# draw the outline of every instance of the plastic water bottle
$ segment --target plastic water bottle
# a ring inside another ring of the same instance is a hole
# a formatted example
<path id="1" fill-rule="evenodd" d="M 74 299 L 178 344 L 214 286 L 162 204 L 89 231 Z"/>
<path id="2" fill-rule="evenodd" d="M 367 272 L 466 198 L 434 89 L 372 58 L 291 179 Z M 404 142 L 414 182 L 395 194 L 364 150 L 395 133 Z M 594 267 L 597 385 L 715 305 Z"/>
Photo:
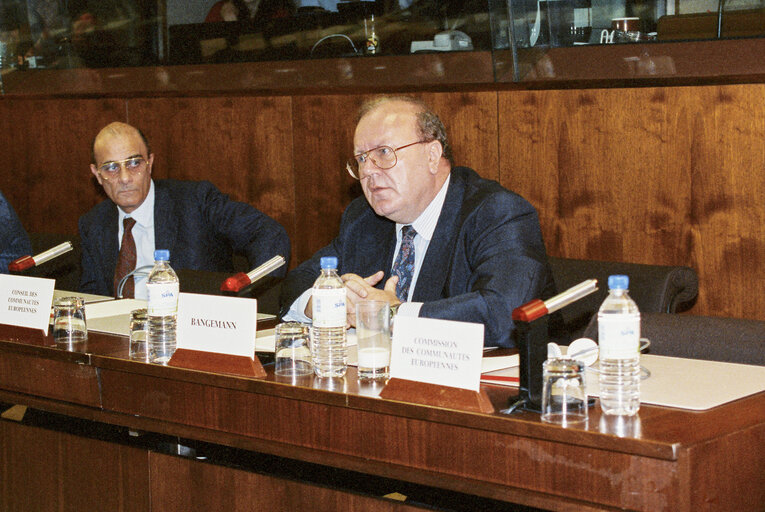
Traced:
<path id="1" fill-rule="evenodd" d="M 337 266 L 337 257 L 322 257 L 320 261 L 321 273 L 313 285 L 312 296 L 312 316 L 313 324 L 311 332 L 312 344 L 311 352 L 315 375 L 322 377 L 343 377 L 347 369 L 346 322 L 346 290 L 342 281 L 336 272 Z"/>
<path id="2" fill-rule="evenodd" d="M 633 415 L 637 413 L 640 403 L 640 366 L 639 362 L 640 326 L 640 314 L 637 306 L 627 293 L 629 281 L 626 275 L 613 275 L 608 278 L 609 294 L 599 309 L 598 318 L 600 371 L 599 376 L 600 402 L 603 413 L 611 415 Z"/>
<path id="3" fill-rule="evenodd" d="M 176 328 L 177 308 L 179 293 L 179 281 L 176 274 L 169 264 L 169 250 L 159 249 L 154 252 L 155 263 L 147 281 L 148 303 L 148 346 L 150 353 L 150 362 L 166 365 L 176 350 Z"/>

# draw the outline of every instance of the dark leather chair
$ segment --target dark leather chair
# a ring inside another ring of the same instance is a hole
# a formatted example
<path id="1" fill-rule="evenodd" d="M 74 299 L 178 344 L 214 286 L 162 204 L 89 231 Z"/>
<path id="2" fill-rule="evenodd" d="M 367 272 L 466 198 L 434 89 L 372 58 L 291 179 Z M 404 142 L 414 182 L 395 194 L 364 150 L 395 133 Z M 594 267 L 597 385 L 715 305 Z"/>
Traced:
<path id="1" fill-rule="evenodd" d="M 188 293 L 198 293 L 212 295 L 222 295 L 255 298 L 258 300 L 258 313 L 278 315 L 279 309 L 279 298 L 282 279 L 267 276 L 255 283 L 235 293 L 220 291 L 221 284 L 229 277 L 238 272 L 247 272 L 253 269 L 244 269 L 229 273 L 183 269 L 175 271 L 179 276 L 180 291 Z"/>
<path id="2" fill-rule="evenodd" d="M 26 276 L 47 278 L 56 280 L 55 288 L 59 290 L 78 291 L 81 272 L 81 250 L 79 236 L 75 235 L 68 235 L 44 233 L 30 233 L 29 236 L 33 251 L 32 256 L 52 248 L 69 240 L 73 246 L 73 250 L 49 261 L 20 273 Z"/>
<path id="3" fill-rule="evenodd" d="M 646 353 L 676 357 L 758 365 L 765 365 L 765 321 L 743 319 L 724 317 L 713 317 L 659 313 L 641 313 L 641 336 L 649 339 L 652 343 Z M 597 341 L 598 337 L 597 319 L 593 318 L 584 334 Z"/>
<path id="4" fill-rule="evenodd" d="M 691 307 L 698 293 L 698 276 L 691 267 L 640 264 L 610 261 L 586 260 L 550 257 L 549 260 L 557 289 L 561 292 L 585 280 L 594 278 L 598 280 L 598 290 L 560 310 L 564 332 L 555 334 L 554 337 L 564 343 L 580 337 L 608 294 L 608 275 L 621 274 L 629 276 L 629 293 L 642 313 L 674 313 L 687 310 Z"/>

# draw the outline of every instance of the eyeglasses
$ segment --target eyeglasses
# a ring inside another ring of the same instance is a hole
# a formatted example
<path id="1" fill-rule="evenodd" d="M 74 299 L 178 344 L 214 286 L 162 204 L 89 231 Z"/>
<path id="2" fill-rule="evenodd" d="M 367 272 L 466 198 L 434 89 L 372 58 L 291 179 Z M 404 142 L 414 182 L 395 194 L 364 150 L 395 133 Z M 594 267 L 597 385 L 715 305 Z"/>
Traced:
<path id="1" fill-rule="evenodd" d="M 99 171 L 102 177 L 107 180 L 115 178 L 119 176 L 120 171 L 123 166 L 131 174 L 136 175 L 141 173 L 146 168 L 147 162 L 143 157 L 138 156 L 136 157 L 132 157 L 119 161 L 111 161 L 103 164 L 99 167 Z"/>
<path id="2" fill-rule="evenodd" d="M 394 148 L 386 145 L 377 147 L 364 152 L 358 153 L 348 160 L 346 167 L 347 172 L 355 179 L 360 180 L 369 176 L 369 173 L 362 177 L 359 169 L 366 164 L 369 159 L 370 161 L 381 170 L 386 170 L 394 167 L 397 163 L 397 157 L 396 152 L 414 145 L 423 143 L 432 142 L 432 140 L 421 140 L 394 149 Z"/>

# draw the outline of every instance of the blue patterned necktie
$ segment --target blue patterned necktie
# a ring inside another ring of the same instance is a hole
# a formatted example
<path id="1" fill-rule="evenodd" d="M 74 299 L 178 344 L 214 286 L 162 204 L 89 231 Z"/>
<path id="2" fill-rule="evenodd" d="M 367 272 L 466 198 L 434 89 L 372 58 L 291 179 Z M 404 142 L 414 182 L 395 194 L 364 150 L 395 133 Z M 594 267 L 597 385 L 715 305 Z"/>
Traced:
<path id="1" fill-rule="evenodd" d="M 414 239 L 417 233 L 411 225 L 402 226 L 402 240 L 399 252 L 392 268 L 392 275 L 398 276 L 399 280 L 396 287 L 396 296 L 403 302 L 407 302 L 409 288 L 412 281 L 415 261 L 415 254 Z"/>

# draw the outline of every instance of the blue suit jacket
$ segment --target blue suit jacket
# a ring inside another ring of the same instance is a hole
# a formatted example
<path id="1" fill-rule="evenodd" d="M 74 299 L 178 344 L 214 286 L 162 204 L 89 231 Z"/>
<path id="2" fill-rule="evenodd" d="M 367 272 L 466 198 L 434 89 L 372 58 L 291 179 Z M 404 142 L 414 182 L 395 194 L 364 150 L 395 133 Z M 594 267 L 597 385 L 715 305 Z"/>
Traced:
<path id="1" fill-rule="evenodd" d="M 441 214 L 421 268 L 411 300 L 423 303 L 419 316 L 482 323 L 485 327 L 485 346 L 512 346 L 512 309 L 536 298 L 547 298 L 555 294 L 555 286 L 548 263 L 536 209 L 522 197 L 505 189 L 495 182 L 483 179 L 471 169 L 456 166 L 451 172 L 451 179 Z M 319 272 L 319 259 L 323 256 L 333 255 L 338 257 L 338 273 L 355 273 L 365 277 L 384 269 L 386 276 L 377 287 L 382 287 L 390 275 L 396 242 L 395 223 L 375 214 L 363 196 L 353 201 L 344 212 L 338 237 L 289 274 L 284 282 L 281 302 L 283 315 L 302 292 L 311 287 Z"/>
<path id="2" fill-rule="evenodd" d="M 8 264 L 21 256 L 32 255 L 32 249 L 29 238 L 20 221 L 16 213 L 4 196 L 0 192 L 0 273 L 8 273 Z"/>
<path id="3" fill-rule="evenodd" d="M 277 255 L 283 255 L 289 262 L 290 244 L 286 232 L 281 224 L 246 203 L 233 201 L 209 182 L 155 180 L 154 230 L 156 248 L 170 250 L 171 264 L 175 270 L 185 269 L 229 272 L 233 270 L 232 255 L 234 251 L 246 255 L 252 268 Z M 117 206 L 108 198 L 80 218 L 79 227 L 82 249 L 82 273 L 79 291 L 104 295 L 113 295 L 113 278 L 119 251 Z M 287 271 L 283 267 L 274 274 L 282 275 Z"/>

